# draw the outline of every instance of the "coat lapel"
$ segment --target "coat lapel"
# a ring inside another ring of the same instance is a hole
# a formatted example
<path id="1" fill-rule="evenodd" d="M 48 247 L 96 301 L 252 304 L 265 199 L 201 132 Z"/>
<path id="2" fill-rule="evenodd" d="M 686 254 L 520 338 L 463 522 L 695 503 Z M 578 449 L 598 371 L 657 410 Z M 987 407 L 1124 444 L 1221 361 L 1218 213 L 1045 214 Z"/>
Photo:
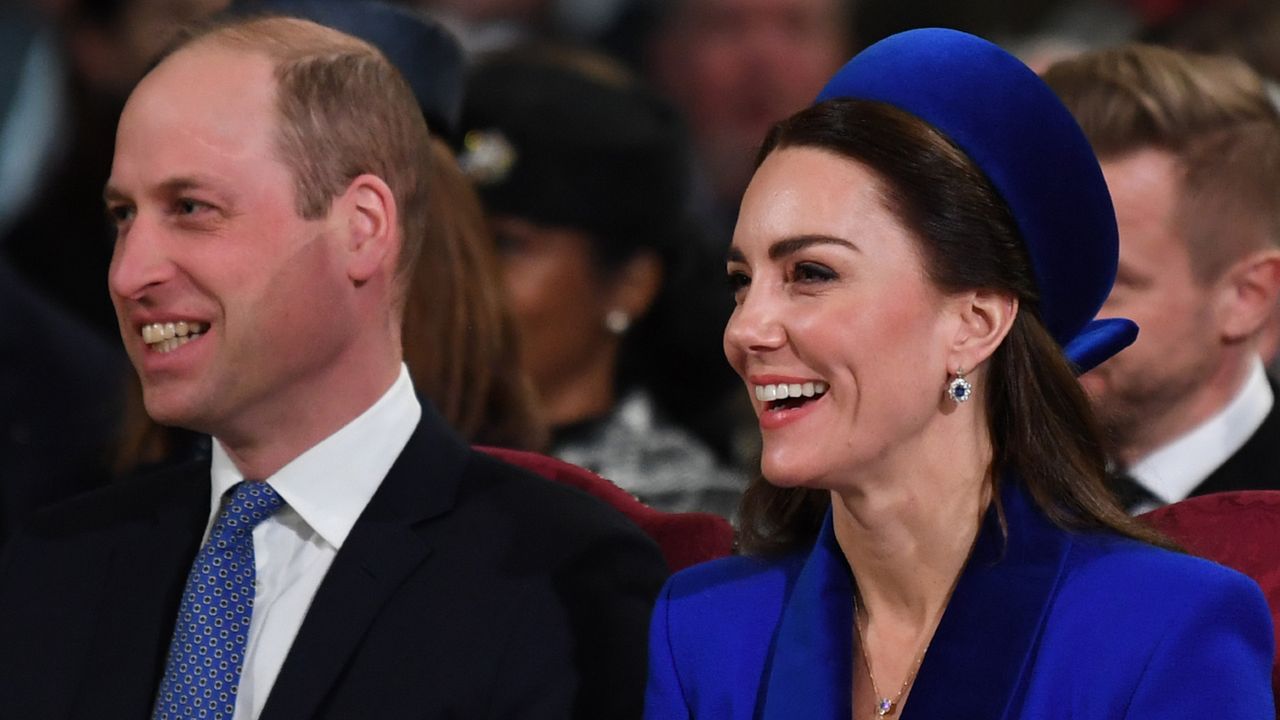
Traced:
<path id="1" fill-rule="evenodd" d="M 314 717 L 376 616 L 404 579 L 425 561 L 431 549 L 421 524 L 452 509 L 469 449 L 449 430 L 428 403 L 423 402 L 423 416 L 404 450 L 359 518 L 318 589 L 264 707 L 262 719 Z"/>
<path id="2" fill-rule="evenodd" d="M 794 718 L 847 720 L 851 713 L 852 648 L 851 644 L 853 583 L 847 563 L 835 539 L 831 514 L 829 510 L 814 548 L 805 563 L 784 608 L 770 664 L 766 669 L 767 678 L 761 718 L 765 720 L 789 720 Z"/>
<path id="3" fill-rule="evenodd" d="M 1008 530 L 1007 544 L 994 508 L 985 516 L 975 546 L 932 641 L 903 710 L 902 720 L 948 717 L 1006 719 L 1023 691 L 1022 678 L 1035 647 L 1070 544 L 1069 534 L 1052 526 L 1015 482 L 1008 482 L 1001 494 Z M 848 719 L 852 712 L 852 575 L 835 539 L 830 513 L 785 605 L 766 678 L 762 720 L 798 718 Z"/>
<path id="4" fill-rule="evenodd" d="M 103 578 L 89 654 L 90 668 L 78 690 L 79 710 L 86 717 L 142 717 L 149 714 L 165 658 L 183 587 L 209 512 L 208 463 L 203 461 L 147 481 L 129 497 L 140 496 L 113 519 L 113 541 L 96 550 Z"/>
<path id="5" fill-rule="evenodd" d="M 987 513 L 970 559 L 960 579 L 932 641 L 903 710 L 902 720 L 954 717 L 1001 719 L 1015 716 L 1025 688 L 1023 680 L 1038 641 L 1071 544 L 1070 534 L 1053 526 L 1033 504 L 1018 482 L 1009 479 L 1001 493 L 1008 531 L 1007 543 L 994 508 Z"/>

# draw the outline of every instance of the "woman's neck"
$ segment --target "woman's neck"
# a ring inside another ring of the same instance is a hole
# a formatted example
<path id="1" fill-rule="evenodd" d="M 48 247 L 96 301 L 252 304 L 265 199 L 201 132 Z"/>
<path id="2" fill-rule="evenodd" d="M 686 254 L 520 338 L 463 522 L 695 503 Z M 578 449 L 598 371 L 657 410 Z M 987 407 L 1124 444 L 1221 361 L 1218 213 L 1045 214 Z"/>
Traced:
<path id="1" fill-rule="evenodd" d="M 992 450 L 985 436 L 976 434 L 965 439 L 951 438 L 941 448 L 917 448 L 905 454 L 909 460 L 863 473 L 846 489 L 832 492 L 833 519 L 836 538 L 854 576 L 866 617 L 904 628 L 921 628 L 932 623 L 939 615 L 969 554 L 991 496 L 989 472 Z"/>

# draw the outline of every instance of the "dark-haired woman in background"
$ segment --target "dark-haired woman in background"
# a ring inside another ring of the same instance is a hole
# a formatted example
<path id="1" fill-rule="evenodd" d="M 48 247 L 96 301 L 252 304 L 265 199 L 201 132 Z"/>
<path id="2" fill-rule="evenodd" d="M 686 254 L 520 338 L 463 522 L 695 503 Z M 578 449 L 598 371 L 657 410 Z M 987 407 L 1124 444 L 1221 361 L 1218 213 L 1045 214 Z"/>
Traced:
<path id="1" fill-rule="evenodd" d="M 601 56 L 553 46 L 536 46 L 487 57 L 475 66 L 468 83 L 463 115 L 465 134 L 461 162 L 473 177 L 491 219 L 501 251 L 505 283 L 519 330 L 521 361 L 535 385 L 553 437 L 549 453 L 599 473 L 652 506 L 666 511 L 706 511 L 731 516 L 746 483 L 741 475 L 725 468 L 707 443 L 682 422 L 689 411 L 713 406 L 734 385 L 724 365 L 714 338 L 729 308 L 701 282 L 715 266 L 696 257 L 701 250 L 685 207 L 689 163 L 679 119 L 621 68 Z"/>
<path id="2" fill-rule="evenodd" d="M 1134 338 L 1132 322 L 1092 320 L 1115 279 L 1117 241 L 1113 213 L 1100 171 L 1081 132 L 1051 92 L 1018 61 L 984 40 L 953 31 L 921 30 L 894 36 L 865 50 L 835 76 L 816 105 L 781 123 L 769 136 L 743 204 L 727 266 L 738 304 L 725 333 L 725 351 L 755 400 L 763 441 L 762 478 L 749 489 L 741 511 L 743 546 L 751 554 L 701 566 L 671 578 L 654 612 L 648 718 L 1194 718 L 1274 718 L 1270 682 L 1272 638 L 1268 609 L 1256 584 L 1231 570 L 1165 549 L 1166 541 L 1124 515 L 1107 495 L 1098 431 L 1074 374 L 1115 353 Z"/>

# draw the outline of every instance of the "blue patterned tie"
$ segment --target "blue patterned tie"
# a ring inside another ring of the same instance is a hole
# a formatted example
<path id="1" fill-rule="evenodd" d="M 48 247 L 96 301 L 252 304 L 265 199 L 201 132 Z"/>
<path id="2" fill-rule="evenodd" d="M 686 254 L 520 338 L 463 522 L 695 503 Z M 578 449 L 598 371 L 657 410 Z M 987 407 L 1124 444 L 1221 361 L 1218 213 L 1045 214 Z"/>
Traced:
<path id="1" fill-rule="evenodd" d="M 236 485 L 225 500 L 209 536 L 195 559 L 186 583 L 153 713 L 153 720 L 200 718 L 229 720 L 233 717 L 253 608 L 255 588 L 255 562 L 252 529 L 283 506 L 284 502 L 266 482 L 244 481 Z"/>

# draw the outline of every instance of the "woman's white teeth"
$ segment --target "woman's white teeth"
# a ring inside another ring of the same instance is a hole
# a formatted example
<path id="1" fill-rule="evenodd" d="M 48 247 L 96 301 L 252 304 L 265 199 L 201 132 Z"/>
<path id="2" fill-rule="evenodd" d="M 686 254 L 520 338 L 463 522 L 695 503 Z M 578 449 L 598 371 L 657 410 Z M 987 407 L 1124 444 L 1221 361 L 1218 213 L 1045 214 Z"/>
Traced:
<path id="1" fill-rule="evenodd" d="M 162 353 L 169 352 L 192 340 L 197 338 L 208 329 L 208 325 L 204 323 L 181 321 L 176 322 L 154 323 L 142 326 L 141 333 L 143 341 L 157 351 Z"/>
<path id="2" fill-rule="evenodd" d="M 762 385 L 755 385 L 754 390 L 757 400 L 764 402 L 791 398 L 820 396 L 826 392 L 828 388 L 827 383 L 819 381 L 799 383 L 785 383 Z"/>

